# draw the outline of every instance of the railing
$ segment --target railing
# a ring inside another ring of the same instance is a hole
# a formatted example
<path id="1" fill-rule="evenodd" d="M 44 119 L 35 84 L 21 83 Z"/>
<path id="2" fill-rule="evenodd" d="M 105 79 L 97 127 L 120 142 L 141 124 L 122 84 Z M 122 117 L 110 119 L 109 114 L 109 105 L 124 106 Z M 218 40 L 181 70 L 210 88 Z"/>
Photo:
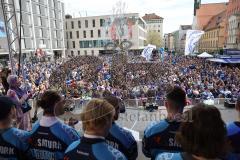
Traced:
<path id="1" fill-rule="evenodd" d="M 140 99 L 128 99 L 124 100 L 125 107 L 128 108 L 135 108 L 137 109 L 139 107 L 144 106 L 143 102 L 147 103 L 144 105 L 153 104 L 154 104 L 158 106 L 164 106 L 165 99 L 157 99 L 154 97 L 148 97 L 150 98 Z M 83 99 L 77 98 L 75 99 L 71 99 L 72 103 L 71 105 L 76 109 L 81 109 L 91 100 L 89 99 Z M 217 98 L 212 100 L 213 105 L 224 105 L 225 100 L 228 100 L 225 98 Z M 189 99 L 187 100 L 191 103 L 188 105 L 193 105 L 197 104 L 201 102 L 203 102 L 203 100 L 199 98 L 194 98 L 196 99 Z M 36 100 L 32 99 L 30 101 L 31 106 L 34 108 L 36 107 Z"/>

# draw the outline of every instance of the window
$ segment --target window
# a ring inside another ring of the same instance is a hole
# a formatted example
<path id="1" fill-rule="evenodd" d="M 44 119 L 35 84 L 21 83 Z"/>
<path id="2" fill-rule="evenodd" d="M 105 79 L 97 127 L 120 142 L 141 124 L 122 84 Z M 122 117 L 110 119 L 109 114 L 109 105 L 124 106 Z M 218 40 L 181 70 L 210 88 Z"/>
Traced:
<path id="1" fill-rule="evenodd" d="M 40 29 L 39 32 L 39 37 L 42 38 L 43 36 L 43 29 Z"/>
<path id="2" fill-rule="evenodd" d="M 72 20 L 71 25 L 72 29 L 74 29 L 74 22 Z"/>
<path id="3" fill-rule="evenodd" d="M 69 44 L 67 40 L 67 49 L 69 49 Z"/>
<path id="4" fill-rule="evenodd" d="M 40 11 L 40 6 L 38 5 L 36 5 L 36 14 L 41 14 Z"/>
<path id="5" fill-rule="evenodd" d="M 92 24 L 94 28 L 95 26 L 95 20 L 92 20 Z"/>
<path id="6" fill-rule="evenodd" d="M 88 28 L 88 20 L 85 20 L 85 28 Z"/>
<path id="7" fill-rule="evenodd" d="M 101 30 L 99 28 L 98 33 L 98 37 L 101 37 Z"/>
<path id="8" fill-rule="evenodd" d="M 67 30 L 68 26 L 66 21 L 66 26 L 65 26 Z"/>
<path id="9" fill-rule="evenodd" d="M 78 51 L 78 55 L 80 55 L 80 51 Z"/>
<path id="10" fill-rule="evenodd" d="M 75 41 L 72 41 L 72 47 L 75 48 Z"/>
<path id="11" fill-rule="evenodd" d="M 100 19 L 100 27 L 102 27 L 103 26 L 105 21 L 103 20 L 105 19 Z"/>
<path id="12" fill-rule="evenodd" d="M 41 17 L 37 17 L 38 26 L 41 26 L 42 24 Z"/>
<path id="13" fill-rule="evenodd" d="M 72 50 L 71 52 L 71 56 L 74 56 L 74 52 Z"/>
<path id="14" fill-rule="evenodd" d="M 66 32 L 66 39 L 68 39 L 68 32 Z"/>
<path id="15" fill-rule="evenodd" d="M 87 51 L 85 49 L 84 51 L 85 57 L 87 55 Z"/>
<path id="16" fill-rule="evenodd" d="M 21 47 L 22 49 L 26 49 L 25 39 L 21 39 Z"/>
<path id="17" fill-rule="evenodd" d="M 54 37 L 56 40 L 57 36 L 57 31 L 55 29 L 54 33 Z"/>
<path id="18" fill-rule="evenodd" d="M 85 39 L 86 37 L 86 31 L 83 31 L 83 35 Z"/>
<path id="19" fill-rule="evenodd" d="M 77 37 L 78 39 L 79 37 L 79 31 L 76 31 Z"/>
<path id="20" fill-rule="evenodd" d="M 81 21 L 78 21 L 78 28 L 81 28 Z"/>
<path id="21" fill-rule="evenodd" d="M 91 30 L 91 38 L 93 38 L 93 30 Z"/>
<path id="22" fill-rule="evenodd" d="M 70 30 L 69 34 L 70 32 L 70 39 L 72 39 L 72 32 Z"/>
<path id="23" fill-rule="evenodd" d="M 94 50 L 91 51 L 92 55 L 93 57 L 94 55 Z"/>

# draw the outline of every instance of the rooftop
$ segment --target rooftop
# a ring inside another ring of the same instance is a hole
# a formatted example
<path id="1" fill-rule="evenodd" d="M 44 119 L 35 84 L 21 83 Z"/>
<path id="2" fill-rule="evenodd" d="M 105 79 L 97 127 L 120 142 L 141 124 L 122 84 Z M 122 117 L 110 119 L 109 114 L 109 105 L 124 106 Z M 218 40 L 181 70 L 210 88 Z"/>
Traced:
<path id="1" fill-rule="evenodd" d="M 142 17 L 145 21 L 152 20 L 163 19 L 163 18 L 159 16 L 154 13 L 150 13 L 152 14 L 146 14 Z"/>
<path id="2" fill-rule="evenodd" d="M 192 29 L 192 25 L 180 25 L 180 29 L 183 30 L 187 30 Z"/>
<path id="3" fill-rule="evenodd" d="M 226 16 L 226 10 L 214 16 L 210 19 L 208 23 L 204 28 L 204 30 L 208 31 L 209 30 L 219 27 L 220 27 L 221 22 L 223 22 L 225 20 Z"/>

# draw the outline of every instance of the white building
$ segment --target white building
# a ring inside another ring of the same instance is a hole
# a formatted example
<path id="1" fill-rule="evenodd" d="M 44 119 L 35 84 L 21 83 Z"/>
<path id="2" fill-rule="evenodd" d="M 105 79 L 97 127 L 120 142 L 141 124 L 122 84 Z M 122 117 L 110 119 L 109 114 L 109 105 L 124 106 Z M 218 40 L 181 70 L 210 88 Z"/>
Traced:
<path id="1" fill-rule="evenodd" d="M 229 24 L 228 31 L 227 48 L 234 49 L 240 49 L 240 13 L 236 14 L 234 14 L 230 17 L 228 22 Z"/>
<path id="2" fill-rule="evenodd" d="M 100 53 L 104 52 L 106 44 L 113 41 L 113 39 L 119 39 L 116 33 L 118 30 L 115 24 L 117 20 L 115 16 L 113 15 L 96 16 L 86 17 L 72 18 L 69 14 L 66 18 L 66 38 L 67 54 L 72 56 L 81 55 L 93 55 L 97 56 Z M 131 13 L 129 14 L 124 14 L 124 23 L 123 28 L 124 32 L 121 38 L 123 40 L 127 40 L 131 42 L 133 46 L 129 49 L 140 49 L 144 48 L 144 42 L 146 39 L 146 24 L 144 20 L 140 17 L 138 13 Z"/>
<path id="3" fill-rule="evenodd" d="M 60 0 L 21 0 L 22 6 L 22 51 L 23 55 L 28 57 L 35 54 L 36 50 L 40 48 L 47 53 L 57 56 L 65 56 L 64 27 L 64 19 L 65 15 L 64 8 L 64 3 Z M 4 54 L 8 53 L 7 42 L 6 38 L 2 38 L 0 41 L 1 48 L 3 48 L 0 54 Z M 19 5 L 18 0 L 15 0 L 15 7 L 17 14 L 17 20 L 19 25 L 20 18 Z M 2 12 L 2 8 L 0 17 L 3 22 Z"/>
<path id="4" fill-rule="evenodd" d="M 192 28 L 192 26 L 190 25 L 180 25 L 178 33 L 178 39 L 176 43 L 177 43 L 176 46 L 176 52 L 180 53 L 181 54 L 185 52 L 185 48 L 186 36 L 187 30 L 191 30 Z"/>
<path id="5" fill-rule="evenodd" d="M 163 18 L 159 16 L 154 13 L 150 14 L 145 14 L 143 17 L 144 21 L 145 20 L 147 24 L 147 31 L 152 31 L 156 32 L 160 34 L 161 38 L 163 37 Z"/>

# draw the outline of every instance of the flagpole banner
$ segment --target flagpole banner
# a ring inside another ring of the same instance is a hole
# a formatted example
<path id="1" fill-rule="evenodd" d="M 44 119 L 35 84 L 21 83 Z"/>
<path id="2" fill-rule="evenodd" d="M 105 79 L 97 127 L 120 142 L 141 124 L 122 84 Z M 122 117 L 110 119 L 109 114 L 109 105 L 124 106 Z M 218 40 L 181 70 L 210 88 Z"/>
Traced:
<path id="1" fill-rule="evenodd" d="M 6 37 L 5 26 L 4 28 L 5 25 L 3 21 L 0 21 L 0 38 Z"/>
<path id="2" fill-rule="evenodd" d="M 186 36 L 185 52 L 185 55 L 189 55 L 193 53 L 196 46 L 201 37 L 205 32 L 200 30 L 188 30 Z"/>
<path id="3" fill-rule="evenodd" d="M 151 59 L 152 51 L 157 48 L 155 47 L 157 46 L 149 44 L 147 47 L 145 47 L 141 55 L 143 57 L 148 61 L 152 60 Z"/>

